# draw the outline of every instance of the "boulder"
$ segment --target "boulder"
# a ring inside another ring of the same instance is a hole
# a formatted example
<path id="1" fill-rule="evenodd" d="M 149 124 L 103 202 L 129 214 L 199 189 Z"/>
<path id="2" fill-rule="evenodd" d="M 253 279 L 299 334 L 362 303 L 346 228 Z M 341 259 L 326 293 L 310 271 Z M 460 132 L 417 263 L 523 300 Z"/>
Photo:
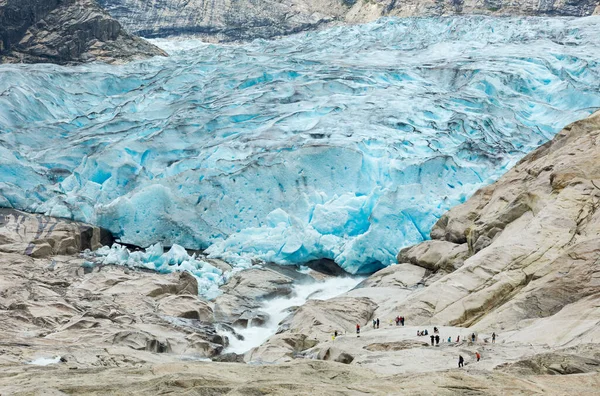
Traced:
<path id="1" fill-rule="evenodd" d="M 68 220 L 49 217 L 41 215 L 30 214 L 12 209 L 0 208 L 0 252 L 25 254 L 37 258 L 42 258 L 54 255 L 76 254 L 86 249 L 96 249 L 113 241 L 111 234 L 107 231 L 98 227 Z"/>
<path id="2" fill-rule="evenodd" d="M 451 272 L 458 268 L 460 268 L 469 254 L 467 244 L 456 244 L 451 242 L 439 240 L 430 240 L 413 246 L 402 249 L 397 256 L 398 263 L 409 263 L 423 268 L 432 272 L 436 272 L 441 269 L 447 272 Z"/>
<path id="3" fill-rule="evenodd" d="M 290 295 L 292 291 L 293 279 L 270 269 L 258 268 L 253 268 L 234 274 L 227 283 L 220 288 L 223 294 L 215 299 L 214 310 L 216 320 L 234 324 L 240 327 L 246 327 L 249 322 L 256 326 L 266 322 L 268 315 L 260 311 L 263 301 L 271 298 Z"/>
<path id="4" fill-rule="evenodd" d="M 158 306 L 158 310 L 165 315 L 189 319 L 194 319 L 206 322 L 213 322 L 213 312 L 209 305 L 195 296 L 189 295 L 170 295 L 161 299 Z"/>

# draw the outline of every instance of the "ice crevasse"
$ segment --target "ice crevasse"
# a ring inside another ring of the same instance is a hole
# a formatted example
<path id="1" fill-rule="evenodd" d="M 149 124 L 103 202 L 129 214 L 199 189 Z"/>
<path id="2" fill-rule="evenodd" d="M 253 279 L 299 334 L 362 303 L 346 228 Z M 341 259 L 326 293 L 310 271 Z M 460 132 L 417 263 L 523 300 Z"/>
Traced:
<path id="1" fill-rule="evenodd" d="M 298 264 L 329 257 L 350 273 L 366 273 L 393 263 L 399 248 L 428 239 L 430 228 L 444 211 L 468 198 L 476 189 L 494 180 L 529 151 L 551 138 L 561 127 L 600 108 L 600 18 L 577 19 L 456 17 L 448 18 L 385 19 L 369 24 L 336 28 L 236 46 L 202 44 L 197 41 L 158 41 L 172 56 L 117 66 L 96 64 L 76 67 L 0 65 L 0 205 L 88 222 L 110 229 L 121 242 L 147 247 L 158 243 L 198 249 L 242 266 L 254 258 L 284 264 Z"/>

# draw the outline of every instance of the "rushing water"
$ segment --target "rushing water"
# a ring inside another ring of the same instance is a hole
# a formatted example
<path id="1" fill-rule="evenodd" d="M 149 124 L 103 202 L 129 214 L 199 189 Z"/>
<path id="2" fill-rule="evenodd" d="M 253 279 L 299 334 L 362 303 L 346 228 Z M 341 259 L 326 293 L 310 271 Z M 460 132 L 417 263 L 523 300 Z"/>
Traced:
<path id="1" fill-rule="evenodd" d="M 364 279 L 359 277 L 339 277 L 337 278 L 329 278 L 324 281 L 294 285 L 292 296 L 276 298 L 266 301 L 261 310 L 269 314 L 269 320 L 262 326 L 250 326 L 244 329 L 236 329 L 237 333 L 243 336 L 244 340 L 239 340 L 230 333 L 224 332 L 222 334 L 228 336 L 230 343 L 225 352 L 244 353 L 262 344 L 270 337 L 276 333 L 279 324 L 288 314 L 289 308 L 303 305 L 308 299 L 326 300 L 337 296 L 350 290 L 360 283 Z"/>

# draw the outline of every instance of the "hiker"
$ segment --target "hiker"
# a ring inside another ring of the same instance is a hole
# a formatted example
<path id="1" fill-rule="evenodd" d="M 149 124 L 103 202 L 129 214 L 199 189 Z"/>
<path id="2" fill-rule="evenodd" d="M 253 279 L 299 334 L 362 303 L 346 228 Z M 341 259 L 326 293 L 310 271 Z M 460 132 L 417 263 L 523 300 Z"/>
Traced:
<path id="1" fill-rule="evenodd" d="M 420 330 L 417 330 L 417 336 L 422 336 L 422 334 Z"/>
<path id="2" fill-rule="evenodd" d="M 436 345 L 439 345 L 440 337 L 441 336 L 437 335 L 435 337 Z"/>
<path id="3" fill-rule="evenodd" d="M 434 334 L 440 333 L 439 332 L 439 331 L 437 327 L 434 327 Z"/>
<path id="4" fill-rule="evenodd" d="M 482 356 L 478 353 L 480 352 L 476 352 L 476 358 L 477 362 L 479 362 L 481 357 Z"/>
<path id="5" fill-rule="evenodd" d="M 434 346 L 435 337 L 432 335 L 430 337 L 431 341 L 431 345 Z"/>
<path id="6" fill-rule="evenodd" d="M 405 319 L 402 315 L 402 317 L 400 317 L 400 321 L 402 326 L 404 326 Z"/>
<path id="7" fill-rule="evenodd" d="M 428 331 L 426 328 L 424 331 L 424 335 L 428 335 Z"/>
<path id="8" fill-rule="evenodd" d="M 459 354 L 458 367 L 460 368 L 464 366 L 464 359 L 461 354 L 460 356 Z"/>
<path id="9" fill-rule="evenodd" d="M 473 332 L 471 336 L 472 342 L 475 342 L 476 338 L 475 332 L 474 334 Z"/>
<path id="10" fill-rule="evenodd" d="M 358 324 L 357 323 L 356 328 L 357 337 L 360 337 L 360 325 Z"/>
<path id="11" fill-rule="evenodd" d="M 456 341 L 457 344 L 460 340 L 460 335 L 458 335 Z"/>
<path id="12" fill-rule="evenodd" d="M 492 343 L 495 343 L 496 335 L 495 331 L 494 333 L 493 331 L 492 338 Z"/>
<path id="13" fill-rule="evenodd" d="M 337 337 L 338 336 L 338 332 L 336 329 L 334 332 L 334 337 Z"/>
<path id="14" fill-rule="evenodd" d="M 378 317 L 376 320 L 376 328 L 379 329 L 380 323 L 380 321 Z"/>
<path id="15" fill-rule="evenodd" d="M 374 330 L 376 326 L 376 322 L 374 318 L 372 321 L 372 326 Z"/>
<path id="16" fill-rule="evenodd" d="M 451 336 L 449 336 L 447 340 L 448 344 L 449 343 L 453 342 L 451 340 Z"/>

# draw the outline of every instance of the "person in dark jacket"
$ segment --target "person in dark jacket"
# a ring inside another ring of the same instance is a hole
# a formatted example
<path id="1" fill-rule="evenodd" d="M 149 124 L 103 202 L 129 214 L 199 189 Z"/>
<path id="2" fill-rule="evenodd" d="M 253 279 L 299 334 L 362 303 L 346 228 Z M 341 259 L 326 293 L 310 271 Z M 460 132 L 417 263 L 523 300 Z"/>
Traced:
<path id="1" fill-rule="evenodd" d="M 461 354 L 460 356 L 459 354 L 458 367 L 460 368 L 464 366 L 464 359 Z"/>
<path id="2" fill-rule="evenodd" d="M 431 335 L 430 337 L 431 341 L 431 345 L 434 346 L 434 343 L 435 339 L 434 335 Z"/>

